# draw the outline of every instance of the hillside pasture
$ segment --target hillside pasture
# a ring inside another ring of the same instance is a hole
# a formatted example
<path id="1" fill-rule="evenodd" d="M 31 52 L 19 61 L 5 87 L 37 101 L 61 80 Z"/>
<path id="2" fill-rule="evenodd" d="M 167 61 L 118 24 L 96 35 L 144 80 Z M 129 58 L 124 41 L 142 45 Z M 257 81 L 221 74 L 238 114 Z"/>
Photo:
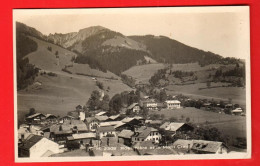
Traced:
<path id="1" fill-rule="evenodd" d="M 154 64 L 147 64 L 143 65 L 135 66 L 123 72 L 123 74 L 125 74 L 134 78 L 135 79 L 137 84 L 139 83 L 148 84 L 151 77 L 152 76 L 160 69 L 166 68 L 164 67 L 167 66 L 161 63 L 156 63 Z"/>
<path id="2" fill-rule="evenodd" d="M 246 106 L 246 92 L 245 88 L 239 87 L 221 87 L 222 85 L 226 86 L 228 84 L 222 83 L 211 83 L 211 88 L 207 88 L 207 87 L 206 83 L 196 83 L 198 84 L 182 85 L 170 85 L 166 87 L 167 91 L 167 94 L 171 95 L 175 95 L 182 94 L 190 97 L 196 99 L 206 99 L 210 100 L 213 99 L 217 101 L 228 101 L 230 97 L 232 99 L 232 103 L 237 104 L 245 108 Z M 221 86 L 220 87 L 214 88 L 212 88 L 217 86 Z M 200 90 L 199 89 L 199 88 L 205 88 Z"/>
<path id="3" fill-rule="evenodd" d="M 207 111 L 202 110 L 191 107 L 187 107 L 185 108 L 170 110 L 165 109 L 160 111 L 150 111 L 149 114 L 162 114 L 168 119 L 172 117 L 176 119 L 181 122 L 186 122 L 186 118 L 190 118 L 190 123 L 192 123 L 196 124 L 200 126 L 206 126 L 215 127 L 225 135 L 228 135 L 234 137 L 246 137 L 246 117 L 242 116 L 238 116 L 223 114 Z"/>

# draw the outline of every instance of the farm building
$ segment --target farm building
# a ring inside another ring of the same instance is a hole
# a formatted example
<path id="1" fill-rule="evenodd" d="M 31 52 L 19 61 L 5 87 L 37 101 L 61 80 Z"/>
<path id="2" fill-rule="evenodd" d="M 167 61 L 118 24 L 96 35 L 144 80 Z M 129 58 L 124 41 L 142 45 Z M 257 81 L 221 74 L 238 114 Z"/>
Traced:
<path id="1" fill-rule="evenodd" d="M 111 136 L 114 135 L 115 136 L 116 135 L 115 128 L 112 126 L 105 126 L 101 127 L 98 127 L 96 132 L 98 137 L 100 138 L 98 139 L 100 139 L 109 135 Z"/>
<path id="2" fill-rule="evenodd" d="M 189 140 L 177 139 L 173 144 L 174 149 L 178 149 L 176 150 L 181 154 L 191 153 L 192 154 L 227 154 L 228 152 L 228 147 L 222 142 L 213 141 L 201 140 Z"/>
<path id="3" fill-rule="evenodd" d="M 176 109 L 181 108 L 180 103 L 181 105 L 181 102 L 177 100 L 166 100 L 165 102 L 167 106 L 167 109 Z"/>
<path id="4" fill-rule="evenodd" d="M 129 111 L 133 113 L 139 113 L 141 109 L 138 103 L 135 103 L 131 104 L 129 107 L 128 105 L 127 111 Z"/>
<path id="5" fill-rule="evenodd" d="M 86 117 L 84 121 L 86 125 L 88 130 L 91 131 L 96 131 L 97 127 L 98 127 L 100 122 L 97 118 L 93 117 L 88 117 L 87 119 Z"/>
<path id="6" fill-rule="evenodd" d="M 177 132 L 180 132 L 185 133 L 191 131 L 195 130 L 194 129 L 193 127 L 185 123 L 170 122 L 166 122 L 160 126 L 160 128 L 165 130 L 166 131 L 167 131 L 174 136 Z"/>
<path id="7" fill-rule="evenodd" d="M 119 143 L 123 143 L 124 145 L 131 146 L 131 138 L 134 134 L 134 132 L 130 130 L 122 130 L 118 135 Z"/>
<path id="8" fill-rule="evenodd" d="M 36 113 L 32 115 L 31 115 L 26 118 L 26 121 L 30 123 L 38 123 L 42 121 L 43 120 L 45 120 L 46 116 L 44 114 L 40 113 Z"/>
<path id="9" fill-rule="evenodd" d="M 59 144 L 56 143 L 48 139 L 41 136 L 31 134 L 31 135 L 26 138 L 19 146 L 18 149 L 18 153 L 19 157 L 28 157 L 32 158 L 43 157 L 47 157 L 53 154 L 59 153 L 60 152 L 59 148 Z"/>
<path id="10" fill-rule="evenodd" d="M 147 100 L 143 102 L 143 107 L 148 109 L 149 110 L 157 110 L 158 108 L 157 102 L 156 102 L 153 100 Z"/>
<path id="11" fill-rule="evenodd" d="M 81 146 L 85 147 L 85 145 L 90 144 L 92 140 L 96 138 L 96 133 L 82 133 L 78 134 L 72 134 L 72 136 L 68 136 L 67 138 L 67 142 L 78 142 Z"/>
<path id="12" fill-rule="evenodd" d="M 161 135 L 157 129 L 150 127 L 143 126 L 135 130 L 134 135 L 132 137 L 132 142 L 139 142 L 148 141 L 150 140 L 154 142 L 155 143 L 159 143 L 160 138 L 161 140 Z"/>

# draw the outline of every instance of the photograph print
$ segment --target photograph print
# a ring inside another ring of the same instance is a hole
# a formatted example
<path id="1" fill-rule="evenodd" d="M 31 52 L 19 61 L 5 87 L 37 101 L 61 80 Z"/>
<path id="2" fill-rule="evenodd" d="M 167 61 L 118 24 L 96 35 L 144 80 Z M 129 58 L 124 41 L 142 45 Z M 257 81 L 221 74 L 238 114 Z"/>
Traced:
<path id="1" fill-rule="evenodd" d="M 249 10 L 248 6 L 207 6 L 203 7 L 178 7 L 67 9 L 13 9 L 14 76 L 14 85 L 15 157 L 15 162 L 93 161 L 142 160 L 212 159 L 242 159 L 251 157 L 251 115 Z"/>

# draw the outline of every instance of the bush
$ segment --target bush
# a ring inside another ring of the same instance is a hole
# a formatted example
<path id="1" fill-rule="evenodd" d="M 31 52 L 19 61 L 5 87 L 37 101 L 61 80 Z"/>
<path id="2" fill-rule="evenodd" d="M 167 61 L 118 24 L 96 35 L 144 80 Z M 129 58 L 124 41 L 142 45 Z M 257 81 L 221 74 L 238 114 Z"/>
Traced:
<path id="1" fill-rule="evenodd" d="M 96 81 L 96 85 L 102 90 L 104 89 L 104 86 L 102 82 Z"/>
<path id="2" fill-rule="evenodd" d="M 53 47 L 49 46 L 46 48 L 51 52 L 52 52 L 52 48 Z"/>
<path id="3" fill-rule="evenodd" d="M 52 72 L 47 73 L 48 76 L 57 77 L 57 74 Z"/>

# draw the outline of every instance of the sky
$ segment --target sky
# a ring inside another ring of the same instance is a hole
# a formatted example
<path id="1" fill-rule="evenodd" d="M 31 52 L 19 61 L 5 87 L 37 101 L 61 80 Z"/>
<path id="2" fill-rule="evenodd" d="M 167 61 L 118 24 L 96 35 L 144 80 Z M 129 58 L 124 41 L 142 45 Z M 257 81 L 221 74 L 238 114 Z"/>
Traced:
<path id="1" fill-rule="evenodd" d="M 166 36 L 179 41 L 187 45 L 201 49 L 205 51 L 210 51 L 225 57 L 233 57 L 245 59 L 250 57 L 249 42 L 249 7 L 174 7 L 166 8 L 123 8 L 93 9 L 52 9 L 14 10 L 13 14 L 14 18 L 14 22 L 18 21 L 35 28 L 44 34 L 47 35 L 51 33 L 63 33 L 76 32 L 84 28 L 99 25 L 126 35 L 144 35 L 151 34 L 156 36 L 161 35 Z"/>

